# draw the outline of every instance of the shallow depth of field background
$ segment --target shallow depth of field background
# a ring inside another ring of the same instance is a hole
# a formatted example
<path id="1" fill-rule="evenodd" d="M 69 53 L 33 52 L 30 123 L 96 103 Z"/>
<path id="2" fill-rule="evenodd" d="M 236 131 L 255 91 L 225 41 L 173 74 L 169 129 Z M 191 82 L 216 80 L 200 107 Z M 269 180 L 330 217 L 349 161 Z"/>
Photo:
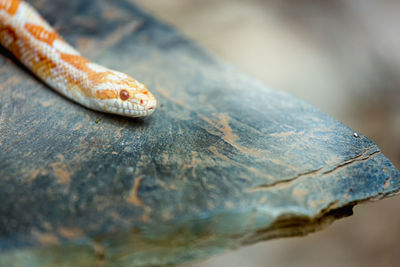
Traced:
<path id="1" fill-rule="evenodd" d="M 288 0 L 130 0 L 159 18 L 173 25 L 186 35 L 217 56 L 260 79 L 273 88 L 286 91 L 312 104 L 376 142 L 383 152 L 400 169 L 400 1 L 392 0 L 339 0 L 335 1 L 315 0 L 294 1 Z M 400 196 L 355 207 L 353 216 L 338 221 L 324 231 L 312 234 L 306 237 L 272 240 L 243 248 L 189 266 L 192 267 L 222 267 L 309 266 L 400 266 Z"/>

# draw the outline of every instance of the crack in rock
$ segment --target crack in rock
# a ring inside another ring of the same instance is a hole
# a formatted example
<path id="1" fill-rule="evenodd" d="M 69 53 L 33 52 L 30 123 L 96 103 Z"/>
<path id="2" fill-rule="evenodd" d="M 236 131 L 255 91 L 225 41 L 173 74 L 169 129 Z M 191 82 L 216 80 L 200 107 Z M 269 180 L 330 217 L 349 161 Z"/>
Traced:
<path id="1" fill-rule="evenodd" d="M 370 159 L 380 153 L 379 147 L 374 146 L 369 148 L 361 154 L 351 158 L 341 163 L 326 167 L 322 167 L 317 169 L 304 172 L 296 175 L 287 179 L 280 180 L 272 183 L 259 185 L 259 186 L 248 189 L 248 192 L 254 192 L 264 190 L 268 190 L 272 188 L 275 188 L 291 184 L 300 178 L 303 177 L 322 175 L 330 174 L 340 169 L 345 166 L 361 161 L 365 161 Z"/>

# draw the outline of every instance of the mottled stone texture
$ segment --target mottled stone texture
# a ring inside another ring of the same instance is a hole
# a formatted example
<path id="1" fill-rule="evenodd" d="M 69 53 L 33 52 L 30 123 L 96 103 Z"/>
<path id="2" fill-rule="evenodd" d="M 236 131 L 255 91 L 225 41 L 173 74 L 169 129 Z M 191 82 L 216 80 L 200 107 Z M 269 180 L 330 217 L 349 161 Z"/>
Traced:
<path id="1" fill-rule="evenodd" d="M 148 85 L 159 101 L 159 107 L 151 117 L 144 119 L 131 119 L 94 112 L 69 101 L 45 86 L 17 63 L 4 49 L 0 61 L 0 266 L 26 265 L 33 266 L 116 264 L 120 266 L 143 266 L 179 263 L 203 257 L 245 244 L 276 237 L 305 234 L 318 229 L 337 218 L 351 214 L 351 207 L 358 202 L 394 194 L 400 187 L 400 174 L 374 143 L 362 135 L 354 136 L 352 130 L 304 102 L 282 92 L 272 90 L 256 80 L 214 58 L 171 28 L 145 14 L 126 0 L 109 1 L 81 0 L 61 1 L 31 1 L 61 34 L 85 55 L 101 64 L 127 73 Z"/>

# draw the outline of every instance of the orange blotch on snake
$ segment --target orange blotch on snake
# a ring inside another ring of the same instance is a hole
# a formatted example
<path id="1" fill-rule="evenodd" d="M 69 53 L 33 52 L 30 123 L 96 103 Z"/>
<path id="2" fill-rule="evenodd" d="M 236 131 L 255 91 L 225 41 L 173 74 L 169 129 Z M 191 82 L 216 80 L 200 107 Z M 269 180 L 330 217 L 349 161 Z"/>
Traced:
<path id="1" fill-rule="evenodd" d="M 60 53 L 60 59 L 68 63 L 79 70 L 81 70 L 90 74 L 89 68 L 85 65 L 90 61 L 86 59 L 79 55 L 75 55 L 66 53 Z"/>
<path id="2" fill-rule="evenodd" d="M 6 26 L 0 26 L 0 41 L 2 44 L 4 46 L 12 52 L 20 61 L 21 58 L 21 54 L 20 47 L 21 46 L 17 45 L 18 38 L 17 34 L 15 30 L 12 26 L 8 25 L 4 25 Z M 1 6 L 0 9 L 1 11 Z"/>
<path id="3" fill-rule="evenodd" d="M 55 40 L 57 39 L 61 39 L 58 35 L 57 33 L 50 31 L 44 28 L 43 26 L 30 23 L 26 23 L 24 28 L 38 40 L 46 43 L 51 46 L 52 46 Z"/>
<path id="4" fill-rule="evenodd" d="M 0 10 L 4 10 L 11 15 L 14 15 L 17 11 L 20 4 L 20 0 L 14 0 L 12 1 L 0 1 Z"/>
<path id="5" fill-rule="evenodd" d="M 103 90 L 99 91 L 96 91 L 96 97 L 103 100 L 106 99 L 110 99 L 117 98 L 118 94 L 116 91 L 112 90 Z"/>
<path id="6" fill-rule="evenodd" d="M 121 90 L 120 93 L 120 99 L 123 100 L 127 100 L 129 97 L 129 92 L 125 90 Z"/>

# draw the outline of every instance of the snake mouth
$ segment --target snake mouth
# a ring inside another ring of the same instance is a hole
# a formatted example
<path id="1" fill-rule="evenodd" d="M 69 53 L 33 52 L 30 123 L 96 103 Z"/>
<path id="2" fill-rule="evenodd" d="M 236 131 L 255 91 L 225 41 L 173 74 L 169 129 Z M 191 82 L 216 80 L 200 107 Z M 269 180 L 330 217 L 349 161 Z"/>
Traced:
<path id="1" fill-rule="evenodd" d="M 124 101 L 120 99 L 108 99 L 102 100 L 97 102 L 98 110 L 129 117 L 141 117 L 148 116 L 154 112 L 157 105 L 157 101 L 154 96 L 150 93 L 146 94 L 138 94 L 128 100 Z"/>
<path id="2" fill-rule="evenodd" d="M 156 108 L 152 107 L 148 109 L 139 110 L 135 109 L 128 109 L 122 108 L 110 107 L 105 110 L 110 113 L 111 113 L 128 117 L 142 117 L 151 115 L 154 111 L 155 109 Z"/>
<path id="3" fill-rule="evenodd" d="M 152 98 L 142 102 L 137 100 L 133 101 L 125 101 L 121 103 L 116 103 L 115 101 L 114 105 L 107 105 L 103 106 L 107 112 L 124 116 L 131 117 L 142 117 L 151 115 L 155 110 L 157 105 L 157 102 L 155 98 Z"/>

